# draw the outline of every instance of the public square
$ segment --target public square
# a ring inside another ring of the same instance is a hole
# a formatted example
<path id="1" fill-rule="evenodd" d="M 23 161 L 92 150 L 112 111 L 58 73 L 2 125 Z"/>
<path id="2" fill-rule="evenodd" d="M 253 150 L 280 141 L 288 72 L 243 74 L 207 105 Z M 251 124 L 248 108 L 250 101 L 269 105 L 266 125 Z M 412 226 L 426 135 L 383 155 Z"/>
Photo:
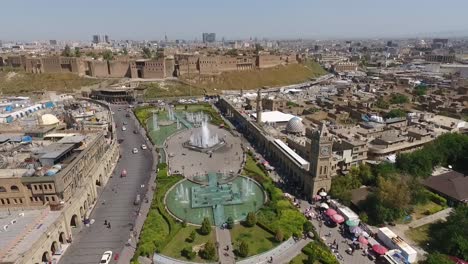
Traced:
<path id="1" fill-rule="evenodd" d="M 241 139 L 232 135 L 229 131 L 210 124 L 208 127 L 212 135 L 218 135 L 219 139 L 224 139 L 225 143 L 222 147 L 214 151 L 212 154 L 195 151 L 184 147 L 182 143 L 189 141 L 192 134 L 197 132 L 198 128 L 189 129 L 175 134 L 166 141 L 166 152 L 168 156 L 168 161 L 170 172 L 173 174 L 181 174 L 188 178 L 198 175 L 206 174 L 209 172 L 234 173 L 238 173 L 241 168 L 243 160 L 243 152 L 241 146 Z"/>

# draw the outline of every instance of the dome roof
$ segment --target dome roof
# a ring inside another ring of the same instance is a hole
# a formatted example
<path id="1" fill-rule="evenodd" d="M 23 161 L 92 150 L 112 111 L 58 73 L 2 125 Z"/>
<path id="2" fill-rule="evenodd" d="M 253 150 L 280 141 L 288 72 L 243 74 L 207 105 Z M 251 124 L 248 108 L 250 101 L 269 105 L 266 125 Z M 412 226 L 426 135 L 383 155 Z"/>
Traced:
<path id="1" fill-rule="evenodd" d="M 286 126 L 286 132 L 291 133 L 302 133 L 304 130 L 304 126 L 301 119 L 298 117 L 292 117 L 288 122 Z"/>
<path id="2" fill-rule="evenodd" d="M 59 123 L 59 121 L 57 117 L 51 114 L 45 114 L 41 116 L 42 124 L 45 125 L 53 125 Z"/>

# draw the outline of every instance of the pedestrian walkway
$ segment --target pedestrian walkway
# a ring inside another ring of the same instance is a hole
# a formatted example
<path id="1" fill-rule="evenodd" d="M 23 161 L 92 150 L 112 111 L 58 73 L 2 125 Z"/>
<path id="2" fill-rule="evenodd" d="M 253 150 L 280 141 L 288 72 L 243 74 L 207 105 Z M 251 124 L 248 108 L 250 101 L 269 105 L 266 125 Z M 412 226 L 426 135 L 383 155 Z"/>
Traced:
<path id="1" fill-rule="evenodd" d="M 292 238 L 291 238 L 271 250 L 261 254 L 253 256 L 249 258 L 236 262 L 240 264 L 250 264 L 254 263 L 259 264 L 268 264 L 266 263 L 282 264 L 287 263 L 295 257 L 301 250 L 304 246 L 308 244 L 311 240 L 307 239 L 298 240 L 297 242 Z M 269 262 L 272 258 L 274 262 Z"/>
<path id="2" fill-rule="evenodd" d="M 426 216 L 417 220 L 413 221 L 410 223 L 408 225 L 409 228 L 415 228 L 428 224 L 441 220 L 445 220 L 448 217 L 452 210 L 452 208 L 448 208 L 434 214 Z"/>
<path id="3" fill-rule="evenodd" d="M 219 261 L 222 263 L 231 264 L 235 263 L 235 256 L 234 256 L 232 244 L 230 232 L 228 229 L 222 229 L 218 227 L 216 227 L 216 237 L 218 244 L 218 251 Z"/>

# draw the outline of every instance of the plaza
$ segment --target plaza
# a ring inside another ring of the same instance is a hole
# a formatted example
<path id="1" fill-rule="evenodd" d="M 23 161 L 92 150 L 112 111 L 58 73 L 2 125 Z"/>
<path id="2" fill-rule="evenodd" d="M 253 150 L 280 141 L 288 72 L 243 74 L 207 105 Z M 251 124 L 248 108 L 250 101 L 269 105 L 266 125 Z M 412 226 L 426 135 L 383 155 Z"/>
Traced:
<path id="1" fill-rule="evenodd" d="M 188 178 L 192 178 L 198 175 L 204 175 L 210 172 L 221 173 L 237 173 L 241 170 L 243 159 L 243 152 L 240 138 L 234 136 L 228 131 L 222 128 L 209 124 L 208 127 L 212 134 L 218 135 L 220 139 L 224 140 L 225 144 L 221 147 L 211 153 L 206 153 L 192 150 L 184 147 L 183 142 L 189 141 L 194 132 L 200 128 L 195 128 L 181 131 L 171 136 L 166 142 L 166 151 L 168 158 L 169 169 L 172 174 L 181 174 Z"/>

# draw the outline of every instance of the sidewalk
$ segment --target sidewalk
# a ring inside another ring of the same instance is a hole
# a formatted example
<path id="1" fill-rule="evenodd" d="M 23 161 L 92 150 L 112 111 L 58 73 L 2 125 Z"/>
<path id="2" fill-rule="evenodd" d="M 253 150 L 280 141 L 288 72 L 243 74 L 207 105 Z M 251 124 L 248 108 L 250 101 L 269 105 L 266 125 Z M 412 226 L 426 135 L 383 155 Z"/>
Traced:
<path id="1" fill-rule="evenodd" d="M 235 257 L 233 251 L 230 232 L 228 229 L 222 229 L 218 227 L 216 227 L 216 239 L 219 244 L 218 245 L 218 253 L 219 261 L 224 264 L 231 264 L 235 263 Z M 229 247 L 228 251 L 225 247 Z"/>

